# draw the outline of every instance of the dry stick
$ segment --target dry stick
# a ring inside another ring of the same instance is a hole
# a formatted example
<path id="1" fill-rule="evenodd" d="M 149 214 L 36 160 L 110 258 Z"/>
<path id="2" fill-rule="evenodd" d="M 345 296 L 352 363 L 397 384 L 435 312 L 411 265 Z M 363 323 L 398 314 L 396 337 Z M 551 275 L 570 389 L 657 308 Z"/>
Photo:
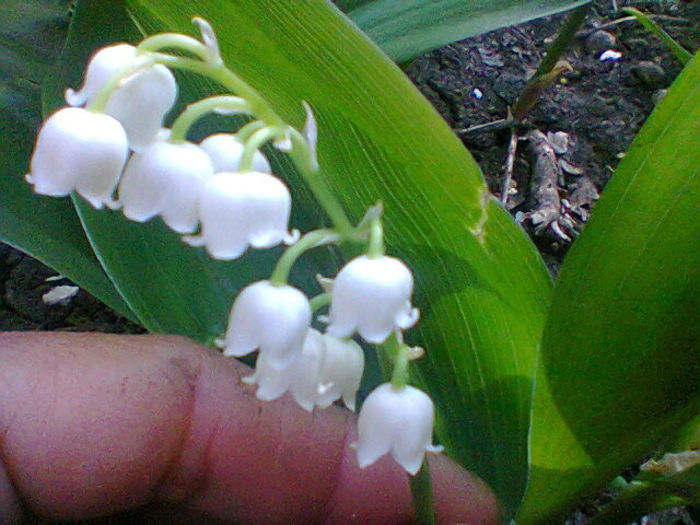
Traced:
<path id="1" fill-rule="evenodd" d="M 558 181 L 561 175 L 561 170 L 555 153 L 545 134 L 539 130 L 534 130 L 525 135 L 529 142 L 529 147 L 532 157 L 532 173 L 529 191 L 529 206 L 531 210 L 529 217 L 538 235 L 550 225 L 556 235 L 570 240 L 558 227 L 561 210 L 561 202 L 558 187 Z"/>
<path id="2" fill-rule="evenodd" d="M 502 178 L 501 191 L 501 203 L 508 209 L 507 204 L 512 176 L 513 176 L 514 166 L 517 150 L 518 134 L 515 128 L 512 128 L 510 134 L 510 138 L 508 147 L 503 179 Z"/>
<path id="3" fill-rule="evenodd" d="M 517 125 L 517 123 L 511 119 L 499 119 L 497 120 L 473 126 L 466 128 L 456 129 L 455 132 L 459 134 L 468 134 L 477 132 L 481 132 L 489 130 L 495 131 L 506 128 L 511 128 Z"/>
<path id="4" fill-rule="evenodd" d="M 505 122 L 514 122 L 519 123 L 525 115 L 539 99 L 542 92 L 546 89 L 563 73 L 572 69 L 568 62 L 559 60 L 564 51 L 565 51 L 586 17 L 591 4 L 588 3 L 574 10 L 567 18 L 557 37 L 548 49 L 536 72 L 526 85 L 518 98 L 509 111 L 509 115 Z M 517 152 L 518 134 L 514 125 L 511 130 L 508 152 L 501 185 L 501 202 L 506 205 L 508 198 L 509 187 L 513 176 L 514 164 Z"/>
<path id="5" fill-rule="evenodd" d="M 586 39 L 595 32 L 610 29 L 627 22 L 636 22 L 637 18 L 633 16 L 628 16 L 619 18 L 592 28 L 580 31 L 576 33 L 576 39 Z M 666 15 L 650 15 L 652 14 L 646 16 L 653 20 L 659 20 L 666 21 L 675 25 L 689 25 L 691 21 L 686 18 Z"/>

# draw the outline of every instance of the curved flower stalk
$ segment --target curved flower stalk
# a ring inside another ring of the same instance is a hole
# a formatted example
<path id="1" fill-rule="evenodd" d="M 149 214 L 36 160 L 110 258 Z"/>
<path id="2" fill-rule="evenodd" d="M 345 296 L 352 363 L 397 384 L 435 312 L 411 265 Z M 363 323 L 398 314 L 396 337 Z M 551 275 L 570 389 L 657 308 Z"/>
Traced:
<path id="1" fill-rule="evenodd" d="M 163 124 L 164 117 L 174 104 L 177 96 L 177 86 L 174 76 L 166 66 L 151 63 L 145 58 L 139 59 L 136 48 L 128 44 L 117 44 L 100 49 L 90 60 L 83 86 L 77 91 L 67 89 L 65 95 L 66 102 L 72 106 L 90 105 L 99 98 L 102 89 L 110 89 L 115 78 L 124 73 L 124 78 L 119 79 L 109 97 L 99 109 L 119 120 L 124 127 L 132 150 L 139 151 L 154 140 Z"/>
<path id="2" fill-rule="evenodd" d="M 173 143 L 164 140 L 160 140 L 153 143 L 140 152 L 134 153 L 126 166 L 119 188 L 118 204 L 127 218 L 140 222 L 144 222 L 158 215 L 162 216 L 164 222 L 173 230 L 180 233 L 190 233 L 195 230 L 199 221 L 198 214 L 198 199 L 200 188 L 205 181 L 213 176 L 214 172 L 208 155 L 198 146 L 189 142 Z"/>
<path id="3" fill-rule="evenodd" d="M 268 401 L 276 399 L 289 390 L 297 403 L 307 411 L 312 411 L 316 406 L 323 409 L 342 397 L 344 404 L 351 410 L 355 411 L 355 398 L 358 391 L 364 368 L 364 355 L 358 344 L 351 340 L 341 340 L 327 334 L 323 334 L 314 329 L 308 329 L 301 354 L 287 367 L 281 370 L 274 368 L 262 354 L 258 359 L 255 373 L 243 379 L 246 383 L 258 385 L 256 395 L 260 400 Z"/>
<path id="4" fill-rule="evenodd" d="M 211 135 L 203 140 L 199 145 L 210 155 L 215 172 L 235 172 L 239 171 L 239 167 L 245 145 L 233 134 L 220 133 Z M 272 172 L 270 165 L 266 157 L 257 149 L 253 156 L 252 166 L 251 171 L 271 174 Z"/>
<path id="5" fill-rule="evenodd" d="M 354 443 L 360 468 L 364 468 L 372 464 L 388 452 L 410 475 L 414 475 L 420 470 L 425 452 L 438 453 L 444 448 L 432 444 L 432 438 L 434 419 L 434 410 L 433 403 L 429 396 L 420 390 L 410 386 L 396 387 L 389 383 L 384 383 L 371 392 L 365 401 L 360 412 L 358 422 L 358 441 Z"/>
<path id="6" fill-rule="evenodd" d="M 117 120 L 107 115 L 91 112 L 81 108 L 63 108 L 52 114 L 40 129 L 30 166 L 30 173 L 25 176 L 26 180 L 33 185 L 36 193 L 52 196 L 65 196 L 75 191 L 97 209 L 112 203 L 112 195 L 117 184 L 128 155 L 127 137 L 123 128 Z"/>
<path id="7" fill-rule="evenodd" d="M 417 322 L 419 315 L 418 309 L 412 307 L 410 300 L 413 287 L 413 278 L 410 270 L 401 260 L 387 256 L 371 257 L 367 256 L 359 256 L 347 263 L 339 272 L 333 283 L 333 294 L 329 316 L 328 333 L 340 337 L 347 337 L 356 332 L 365 340 L 372 343 L 383 343 L 395 330 L 409 328 Z"/>
<path id="8" fill-rule="evenodd" d="M 199 210 L 202 232 L 199 236 L 184 237 L 184 241 L 193 246 L 204 246 L 209 254 L 215 259 L 228 260 L 239 258 L 250 246 L 257 249 L 269 248 L 281 243 L 292 244 L 299 238 L 299 231 L 290 232 L 287 230 L 291 209 L 291 197 L 287 186 L 274 176 L 257 172 L 235 173 L 222 172 L 215 175 L 204 183 L 199 196 Z"/>
<path id="9" fill-rule="evenodd" d="M 244 288 L 238 295 L 233 304 L 225 337 L 216 344 L 223 349 L 224 355 L 240 357 L 259 349 L 261 356 L 276 370 L 282 370 L 289 366 L 301 353 L 303 344 L 311 321 L 311 311 L 308 299 L 300 290 L 288 285 L 274 285 L 267 281 L 258 281 Z"/>

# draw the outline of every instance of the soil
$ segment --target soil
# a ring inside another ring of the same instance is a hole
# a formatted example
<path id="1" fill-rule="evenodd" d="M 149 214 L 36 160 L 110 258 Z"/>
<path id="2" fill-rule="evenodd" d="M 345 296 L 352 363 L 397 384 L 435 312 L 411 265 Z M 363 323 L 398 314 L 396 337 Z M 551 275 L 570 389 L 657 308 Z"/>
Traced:
<path id="1" fill-rule="evenodd" d="M 610 25 L 620 14 L 614 12 L 612 0 L 596 0 L 579 34 L 563 57 L 573 68 L 545 91 L 517 130 L 519 137 L 534 129 L 541 130 L 555 147 L 558 166 L 563 169 L 555 184 L 565 212 L 559 217 L 565 237 L 572 239 L 581 230 L 597 198 L 649 113 L 682 68 L 665 46 L 633 21 Z M 493 193 L 499 197 L 510 136 L 510 129 L 460 132 L 468 127 L 503 119 L 544 56 L 547 43 L 553 39 L 565 18 L 564 14 L 493 32 L 443 47 L 417 58 L 406 71 L 476 158 Z M 48 330 L 138 333 L 144 330 L 118 315 L 82 290 L 62 303 L 47 306 L 41 298 L 55 286 L 72 284 L 65 279 L 48 280 L 57 273 L 31 258 L 0 243 L 0 330 Z M 534 238 L 552 272 L 556 273 L 571 242 L 550 226 L 537 228 L 531 216 L 538 204 L 530 195 L 531 155 L 526 143 L 520 140 L 506 205 Z M 660 16 L 656 20 L 687 49 L 698 49 L 700 42 L 698 27 L 700 2 L 658 1 L 654 2 L 630 2 L 635 8 Z M 681 509 L 645 523 L 696 523 L 698 518 Z M 602 61 L 600 55 L 611 49 L 621 54 L 617 60 Z M 586 515 L 581 513 L 567 523 L 582 523 Z"/>
<path id="2" fill-rule="evenodd" d="M 541 95 L 539 102 L 527 114 L 517 134 L 522 138 L 529 129 L 541 130 L 555 143 L 562 174 L 557 184 L 564 217 L 573 223 L 567 234 L 572 240 L 583 227 L 597 198 L 652 109 L 682 68 L 661 41 L 647 32 L 635 20 L 609 25 L 622 14 L 614 12 L 611 0 L 597 0 L 576 37 L 563 57 L 573 67 Z M 499 197 L 510 136 L 509 129 L 464 132 L 468 128 L 506 118 L 509 106 L 515 102 L 545 54 L 547 43 L 554 39 L 566 16 L 560 15 L 496 31 L 450 45 L 426 54 L 409 66 L 407 73 L 461 138 L 478 162 L 492 192 Z M 554 274 L 572 241 L 563 238 L 550 228 L 539 229 L 526 219 L 538 207 L 530 194 L 531 158 L 525 143 L 521 139 L 514 164 L 513 178 L 506 205 L 532 236 Z M 658 16 L 657 21 L 687 49 L 698 49 L 700 2 L 631 2 L 636 8 Z M 609 50 L 620 52 L 619 60 L 602 60 L 601 55 Z"/>

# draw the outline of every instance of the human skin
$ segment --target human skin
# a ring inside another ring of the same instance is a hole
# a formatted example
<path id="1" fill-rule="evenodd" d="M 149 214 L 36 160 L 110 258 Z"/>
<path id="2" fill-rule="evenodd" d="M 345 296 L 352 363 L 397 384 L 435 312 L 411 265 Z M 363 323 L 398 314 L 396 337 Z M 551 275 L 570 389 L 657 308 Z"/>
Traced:
<path id="1" fill-rule="evenodd" d="M 137 508 L 156 522 L 196 522 L 281 523 L 410 523 L 413 511 L 406 474 L 387 456 L 365 469 L 358 469 L 351 444 L 355 439 L 356 419 L 353 413 L 334 407 L 309 414 L 287 397 L 262 404 L 239 379 L 253 372 L 244 364 L 181 337 L 153 335 L 135 336 L 58 333 L 8 333 L 0 333 L 0 523 L 12 523 L 32 515 L 51 520 L 85 519 Z M 444 523 L 492 524 L 500 521 L 498 501 L 485 484 L 442 455 L 430 456 L 437 522 Z"/>

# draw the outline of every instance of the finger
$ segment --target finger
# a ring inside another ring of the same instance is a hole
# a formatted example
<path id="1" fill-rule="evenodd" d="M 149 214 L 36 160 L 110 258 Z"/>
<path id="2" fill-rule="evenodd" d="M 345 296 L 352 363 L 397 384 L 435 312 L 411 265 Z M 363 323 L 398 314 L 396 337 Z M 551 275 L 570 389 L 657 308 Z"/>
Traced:
<path id="1" fill-rule="evenodd" d="M 247 522 L 358 523 L 387 523 L 407 520 L 413 513 L 406 475 L 387 457 L 365 470 L 358 469 L 350 446 L 355 418 L 340 408 L 307 413 L 287 398 L 260 404 L 239 379 L 252 371 L 243 364 L 182 338 L 170 336 L 119 336 L 100 334 L 0 333 L 0 507 L 6 511 L 0 522 L 18 519 L 23 509 L 51 519 L 84 519 L 137 507 L 155 501 L 172 503 L 213 517 Z M 438 520 L 448 522 L 495 523 L 499 520 L 497 502 L 487 487 L 444 457 L 432 462 Z"/>

